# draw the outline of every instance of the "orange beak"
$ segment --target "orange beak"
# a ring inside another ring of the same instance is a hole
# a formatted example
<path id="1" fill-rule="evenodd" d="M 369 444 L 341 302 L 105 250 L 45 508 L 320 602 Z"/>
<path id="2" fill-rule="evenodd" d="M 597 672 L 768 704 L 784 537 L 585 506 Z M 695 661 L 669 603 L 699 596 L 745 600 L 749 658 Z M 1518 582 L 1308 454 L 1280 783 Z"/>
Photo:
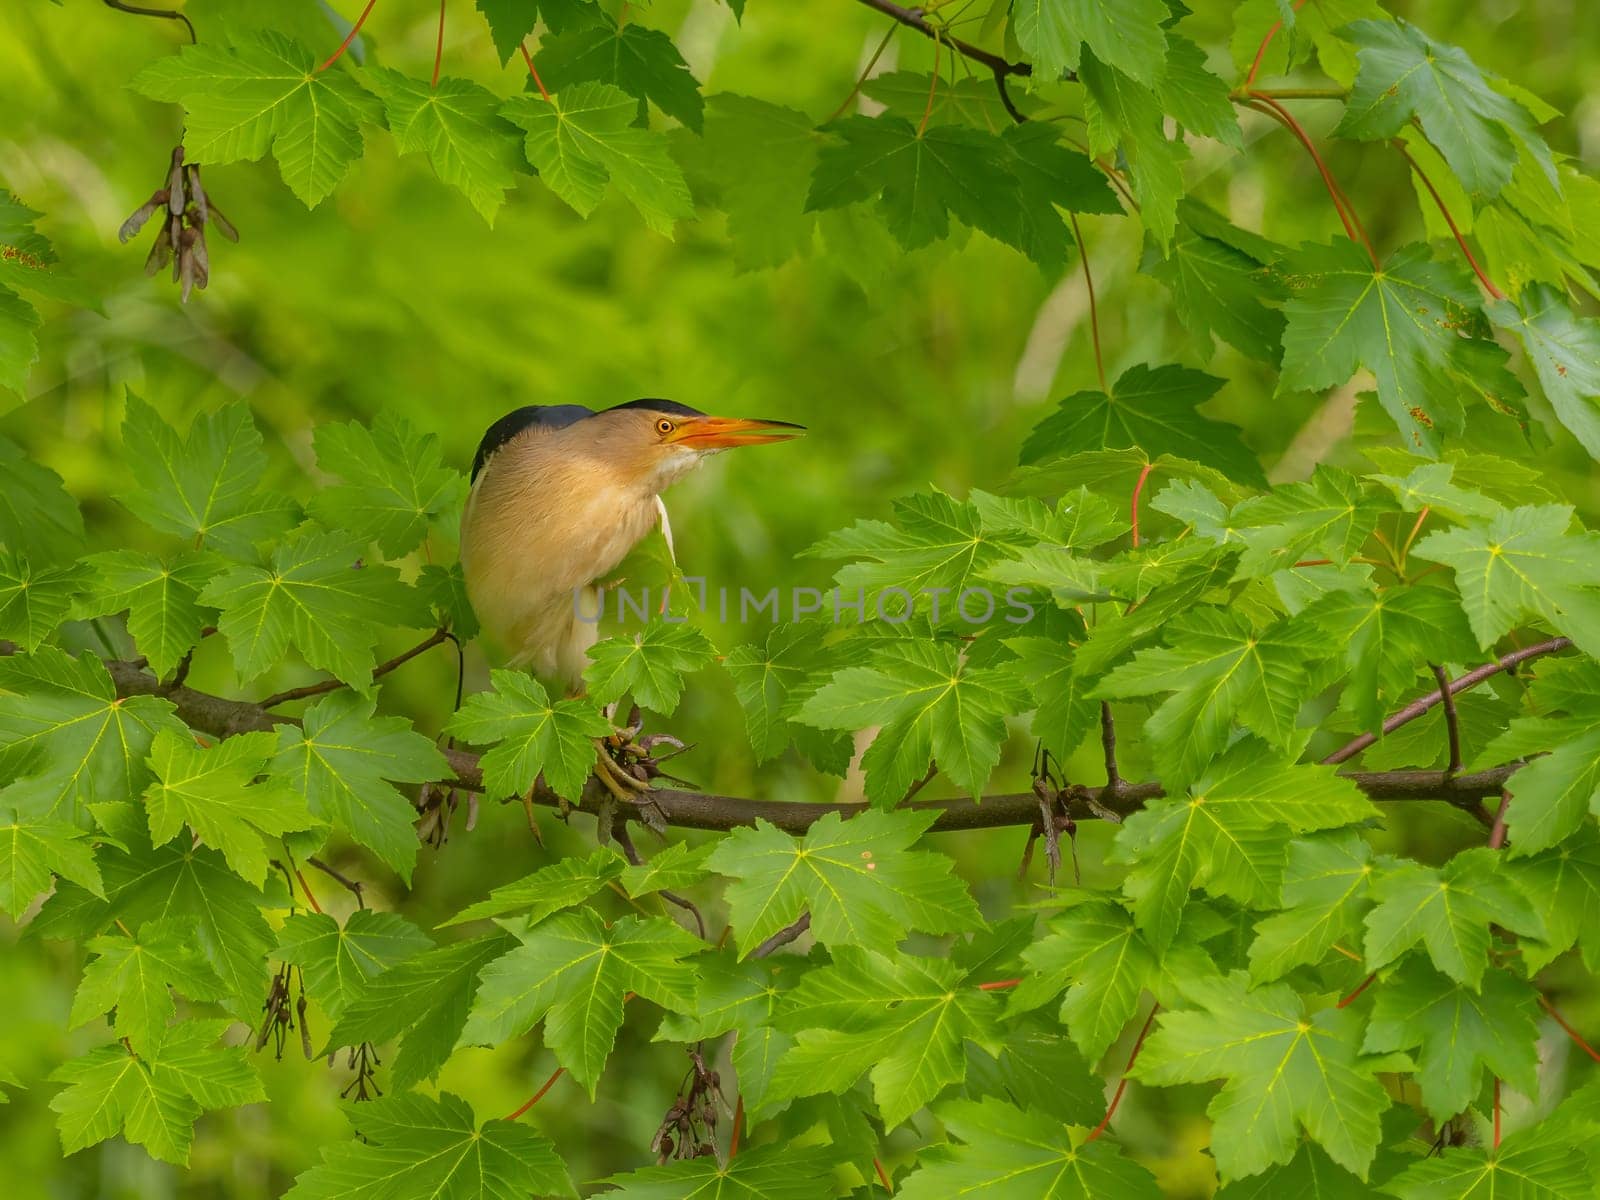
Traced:
<path id="1" fill-rule="evenodd" d="M 771 443 L 789 440 L 804 433 L 806 428 L 797 424 L 774 420 L 708 416 L 684 419 L 669 440 L 673 443 L 700 450 L 710 450 Z"/>

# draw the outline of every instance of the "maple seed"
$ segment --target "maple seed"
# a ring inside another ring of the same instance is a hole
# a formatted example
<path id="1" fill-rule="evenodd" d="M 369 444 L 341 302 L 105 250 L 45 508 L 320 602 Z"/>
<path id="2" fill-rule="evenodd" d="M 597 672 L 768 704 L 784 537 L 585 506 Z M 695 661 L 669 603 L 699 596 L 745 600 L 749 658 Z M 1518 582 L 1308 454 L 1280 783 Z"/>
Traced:
<path id="1" fill-rule="evenodd" d="M 205 237 L 206 226 L 213 225 L 229 241 L 238 242 L 238 230 L 212 203 L 201 180 L 200 165 L 186 162 L 184 148 L 180 145 L 172 150 L 165 184 L 123 222 L 118 231 L 119 240 L 126 244 L 159 212 L 163 214 L 158 231 L 145 264 L 145 274 L 152 276 L 171 263 L 173 281 L 181 284 L 184 304 L 195 289 L 203 290 L 209 282 L 209 254 Z"/>

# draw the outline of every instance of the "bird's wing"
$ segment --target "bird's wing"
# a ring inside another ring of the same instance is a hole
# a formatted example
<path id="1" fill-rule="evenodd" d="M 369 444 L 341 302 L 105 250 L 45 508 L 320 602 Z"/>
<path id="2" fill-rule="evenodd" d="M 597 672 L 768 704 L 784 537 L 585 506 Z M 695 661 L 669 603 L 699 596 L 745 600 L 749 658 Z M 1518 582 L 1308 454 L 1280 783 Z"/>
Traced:
<path id="1" fill-rule="evenodd" d="M 659 516 L 662 533 L 669 552 L 669 559 L 676 569 L 675 548 L 668 513 L 663 500 L 658 493 L 655 498 L 655 503 Z"/>
<path id="2" fill-rule="evenodd" d="M 493 454 L 518 435 L 531 429 L 553 429 L 565 427 L 595 415 L 593 410 L 581 405 L 569 404 L 565 405 L 535 405 L 525 406 L 503 416 L 489 427 L 481 440 L 475 455 L 471 475 L 474 482 Z"/>

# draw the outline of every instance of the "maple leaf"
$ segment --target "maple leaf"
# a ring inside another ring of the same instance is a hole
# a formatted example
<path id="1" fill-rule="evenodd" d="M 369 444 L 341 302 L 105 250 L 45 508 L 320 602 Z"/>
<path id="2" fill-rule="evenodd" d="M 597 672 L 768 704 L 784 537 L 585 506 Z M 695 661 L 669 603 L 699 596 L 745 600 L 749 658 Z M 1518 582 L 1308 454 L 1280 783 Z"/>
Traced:
<path id="1" fill-rule="evenodd" d="M 203 627 L 214 618 L 214 611 L 199 604 L 199 592 L 216 569 L 213 561 L 199 552 L 182 552 L 166 560 L 142 551 L 119 550 L 87 556 L 82 562 L 89 572 L 83 579 L 86 595 L 79 598 L 74 607 L 75 616 L 86 617 L 127 610 L 127 627 L 157 677 L 167 676 L 200 640 Z"/>
<path id="2" fill-rule="evenodd" d="M 1335 1162 L 1365 1179 L 1380 1139 L 1379 1117 L 1391 1100 L 1373 1076 L 1383 1059 L 1362 1059 L 1357 1045 L 1362 1019 L 1347 1008 L 1308 1013 L 1301 997 L 1284 984 L 1250 990 L 1241 971 L 1222 978 L 1194 983 L 1191 991 L 1196 1010 L 1163 1013 L 1130 1074 L 1147 1082 L 1169 1085 L 1222 1078 L 1227 1081 L 1207 1109 L 1213 1121 L 1211 1152 L 1225 1181 L 1290 1162 L 1299 1146 L 1298 1128 L 1302 1128 Z"/>
<path id="3" fill-rule="evenodd" d="M 1171 15 L 1159 0 L 1019 0 L 1012 12 L 1012 27 L 1019 45 L 1032 58 L 1035 69 L 1049 79 L 1078 68 L 1082 46 L 1087 44 L 1097 57 L 1143 83 L 1152 84 L 1162 74 L 1169 46 L 1162 28 Z"/>
<path id="4" fill-rule="evenodd" d="M 734 647 L 723 660 L 745 716 L 746 729 L 758 764 L 779 755 L 795 737 L 791 719 L 797 714 L 803 695 L 798 693 L 819 664 L 823 627 L 804 623 L 787 623 L 773 628 L 762 645 L 752 642 Z"/>
<path id="5" fill-rule="evenodd" d="M 588 216 L 600 202 L 609 180 L 636 207 L 649 227 L 669 237 L 676 220 L 693 216 L 693 205 L 680 169 L 670 156 L 664 136 L 633 124 L 638 101 L 610 84 L 579 83 L 546 101 L 523 95 L 504 104 L 500 114 L 526 131 L 524 142 L 527 157 L 552 191 L 582 216 Z"/>
<path id="6" fill-rule="evenodd" d="M 1479 847 L 1456 855 L 1439 869 L 1408 861 L 1378 876 L 1375 885 L 1376 906 L 1366 915 L 1365 955 L 1369 969 L 1379 970 L 1421 941 L 1434 965 L 1447 976 L 1477 991 L 1487 963 L 1491 924 L 1537 939 L 1545 933 L 1541 922 L 1525 898 L 1498 871 L 1499 854 Z"/>
<path id="7" fill-rule="evenodd" d="M 14 555 L 8 550 L 0 549 L 0 636 L 12 640 L 28 651 L 34 650 L 54 632 L 71 610 L 74 596 L 84 582 L 85 572 L 79 567 L 34 568 L 27 559 Z"/>
<path id="8" fill-rule="evenodd" d="M 595 761 L 594 738 L 611 733 L 611 725 L 587 699 L 551 701 L 544 689 L 532 676 L 520 671 L 495 670 L 490 673 L 494 691 L 473 694 L 449 722 L 448 731 L 475 745 L 497 742 L 481 759 L 486 790 L 500 796 L 525 795 L 542 773 L 549 787 L 569 799 L 578 799 Z"/>
<path id="9" fill-rule="evenodd" d="M 1545 927 L 1541 939 L 1523 939 L 1524 958 L 1530 972 L 1537 971 L 1577 943 L 1585 965 L 1592 971 L 1600 968 L 1600 831 L 1587 824 L 1559 845 L 1529 857 L 1508 860 L 1502 870 L 1533 907 Z"/>
<path id="10" fill-rule="evenodd" d="M 817 1181 L 828 1176 L 833 1164 L 830 1149 L 779 1144 L 749 1149 L 720 1163 L 716 1157 L 698 1157 L 612 1176 L 603 1181 L 617 1190 L 603 1193 L 619 1200 L 677 1200 L 688 1197 L 705 1200 L 715 1197 L 737 1197 L 741 1200 L 815 1200 Z"/>
<path id="11" fill-rule="evenodd" d="M 1523 290 L 1516 305 L 1506 300 L 1489 303 L 1487 310 L 1495 325 L 1519 335 L 1546 395 L 1559 419 L 1593 457 L 1600 458 L 1600 322 L 1576 316 L 1557 288 L 1535 281 Z"/>
<path id="12" fill-rule="evenodd" d="M 624 633 L 600 642 L 589 650 L 590 663 L 584 673 L 591 699 L 607 705 L 629 692 L 641 706 L 668 716 L 675 710 L 682 695 L 684 675 L 710 664 L 716 653 L 705 633 L 680 619 L 654 619 L 632 634 Z"/>
<path id="13" fill-rule="evenodd" d="M 409 879 L 416 855 L 415 808 L 393 785 L 397 783 L 421 783 L 449 777 L 449 765 L 432 740 L 419 733 L 403 717 L 375 717 L 375 702 L 352 693 L 336 692 L 305 711 L 300 726 L 284 725 L 278 729 L 271 767 L 275 775 L 303 796 L 313 816 L 345 831 Z"/>
<path id="14" fill-rule="evenodd" d="M 382 122 L 380 102 L 344 71 L 317 71 L 314 55 L 293 39 L 271 30 L 242 34 L 231 47 L 209 43 L 183 47 L 178 54 L 154 61 L 136 75 L 130 86 L 151 99 L 180 102 L 185 106 L 186 146 L 190 160 L 212 165 L 259 159 L 271 149 L 287 185 L 310 208 L 330 194 L 365 148 L 360 126 Z"/>
<path id="15" fill-rule="evenodd" d="M 1029 729 L 1057 759 L 1065 760 L 1075 751 L 1099 720 L 1099 704 L 1089 696 L 1095 682 L 1078 673 L 1074 648 L 1063 638 L 1036 637 L 1008 638 L 1004 644 L 1019 657 L 1010 667 L 1038 700 Z"/>
<path id="16" fill-rule="evenodd" d="M 603 19 L 540 40 L 538 66 L 548 88 L 557 94 L 579 83 L 594 82 L 615 86 L 641 102 L 648 100 L 698 134 L 702 130 L 704 102 L 693 74 L 669 35 L 634 22 L 618 25 Z"/>
<path id="17" fill-rule="evenodd" d="M 698 978 L 691 1011 L 665 1014 L 654 1040 L 690 1043 L 736 1031 L 731 1058 L 738 1076 L 738 1088 L 752 1122 L 780 1110 L 788 1099 L 773 1095 L 772 1082 L 781 1058 L 794 1043 L 793 1037 L 775 1024 L 783 995 L 778 984 L 795 970 L 782 959 L 737 961 L 729 950 L 697 961 Z"/>
<path id="18" fill-rule="evenodd" d="M 946 856 L 911 849 L 936 814 L 908 809 L 892 813 L 869 809 L 846 820 L 830 812 L 814 823 L 803 837 L 794 837 L 759 819 L 754 828 L 736 828 L 716 846 L 705 864 L 712 870 L 736 880 L 725 892 L 740 953 L 745 957 L 765 939 L 809 911 L 812 932 L 824 945 L 846 944 L 889 949 L 910 929 L 942 934 L 977 927 L 977 909 Z"/>
<path id="19" fill-rule="evenodd" d="M 684 161 L 694 175 L 697 196 L 704 185 L 711 193 L 710 202 L 727 214 L 727 229 L 736 261 L 744 268 L 775 266 L 810 246 L 817 219 L 804 205 L 822 139 L 813 120 L 802 112 L 747 96 L 721 92 L 705 98 L 704 133 L 698 148 L 701 153 Z M 743 168 L 731 176 L 717 168 L 721 162 L 739 161 Z"/>
<path id="20" fill-rule="evenodd" d="M 678 889 L 704 882 L 710 871 L 705 862 L 714 847 L 709 843 L 693 848 L 683 841 L 668 845 L 643 864 L 625 866 L 621 873 L 621 881 L 629 896 L 637 898 L 643 895 L 668 889 Z"/>
<path id="21" fill-rule="evenodd" d="M 243 1047 L 211 1048 L 229 1020 L 189 1020 L 166 1029 L 157 1043 L 143 1053 L 134 1053 L 120 1043 L 100 1047 L 57 1068 L 49 1078 L 67 1085 L 49 1104 L 58 1115 L 63 1148 L 70 1154 L 120 1133 L 131 1143 L 142 1145 L 156 1159 L 187 1166 L 195 1120 L 206 1110 L 265 1100 L 265 1093 Z"/>
<path id="22" fill-rule="evenodd" d="M 268 847 L 262 841 L 274 842 L 288 831 L 307 829 L 314 823 L 303 799 L 279 780 L 271 778 L 257 785 L 251 781 L 263 774 L 277 737 L 268 731 L 239 734 L 207 749 L 197 745 L 193 736 L 162 729 L 155 734 L 148 762 L 156 777 L 143 794 L 152 844 L 158 847 L 174 839 L 186 824 L 198 840 L 220 850 L 232 870 L 259 888 L 268 871 Z"/>
<path id="23" fill-rule="evenodd" d="M 1338 776 L 1332 768 L 1288 764 L 1246 738 L 1229 749 L 1189 788 L 1189 795 L 1157 800 L 1126 819 L 1116 837 L 1114 859 L 1132 864 L 1122 889 L 1133 900 L 1136 922 L 1159 951 L 1171 944 L 1194 886 L 1257 908 L 1270 903 L 1279 895 L 1288 836 L 1356 822 L 1375 816 L 1376 811 L 1351 782 Z"/>
<path id="24" fill-rule="evenodd" d="M 533 33 L 537 24 L 541 22 L 553 32 L 558 34 L 603 21 L 605 16 L 602 10 L 589 0 L 476 0 L 476 5 L 489 25 L 493 42 L 503 65 L 508 62 L 523 40 Z"/>
<path id="25" fill-rule="evenodd" d="M 1189 457 L 1198 453 L 1241 482 L 1264 485 L 1265 480 L 1255 456 L 1241 443 L 1237 429 L 1201 415 L 1196 407 L 1213 396 L 1225 380 L 1173 364 L 1154 368 L 1138 363 L 1119 377 L 1109 393 L 1084 390 L 1062 400 L 1057 411 L 1041 421 L 1023 444 L 1021 460 L 1025 465 L 1091 450 L 1137 448 L 1151 461 L 1169 452 Z"/>
<path id="26" fill-rule="evenodd" d="M 887 645 L 874 656 L 874 666 L 852 667 L 839 671 L 800 706 L 797 719 L 820 728 L 854 730 L 870 725 L 882 726 L 862 760 L 867 773 L 867 795 L 875 805 L 894 806 L 926 772 L 931 758 L 937 761 L 940 771 L 962 788 L 980 795 L 999 759 L 1006 734 L 1005 717 L 1023 703 L 1006 672 L 971 666 L 950 644 L 914 641 Z"/>
<path id="27" fill-rule="evenodd" d="M 169 1023 L 177 1010 L 170 991 L 174 988 L 193 1000 L 215 1000 L 225 996 L 225 988 L 200 950 L 193 944 L 194 922 L 178 917 L 146 921 L 136 937 L 121 933 L 100 935 L 88 941 L 88 950 L 96 956 L 85 966 L 83 978 L 74 997 L 70 1023 L 73 1028 L 115 1010 L 113 1028 L 136 1054 L 155 1053 L 166 1038 Z"/>
<path id="28" fill-rule="evenodd" d="M 515 187 L 517 170 L 524 169 L 518 130 L 498 113 L 503 100 L 472 81 L 445 76 L 428 83 L 382 67 L 370 67 L 365 74 L 382 97 L 388 125 L 401 154 L 425 154 L 440 180 L 462 191 L 491 228 L 508 189 Z"/>
<path id="29" fill-rule="evenodd" d="M 1425 1109 L 1437 1120 L 1443 1121 L 1468 1108 L 1481 1093 L 1484 1068 L 1527 1096 L 1538 1092 L 1538 1038 L 1536 994 L 1532 986 L 1501 970 L 1490 971 L 1476 990 L 1451 981 L 1413 955 L 1380 985 L 1362 1047 L 1366 1053 L 1419 1048 L 1416 1076 Z"/>
<path id="30" fill-rule="evenodd" d="M 396 625 L 420 629 L 432 619 L 416 592 L 402 583 L 394 568 L 361 563 L 365 543 L 341 535 L 309 533 L 275 547 L 266 566 L 236 564 L 217 576 L 201 591 L 200 602 L 222 609 L 217 628 L 227 639 L 237 671 L 245 679 L 254 679 L 280 663 L 292 643 L 311 665 L 328 671 L 359 693 L 372 690 L 373 650 L 380 630 Z"/>
<path id="31" fill-rule="evenodd" d="M 1464 343 L 1459 331 L 1476 329 L 1478 298 L 1462 269 L 1433 261 L 1426 245 L 1403 246 L 1378 268 L 1354 241 L 1338 240 L 1328 244 L 1309 244 L 1285 254 L 1276 265 L 1291 296 L 1284 308 L 1283 358 L 1278 393 L 1299 389 L 1318 391 L 1344 384 L 1362 366 L 1376 376 L 1378 398 L 1412 448 L 1434 457 L 1439 451 L 1441 433 L 1460 433 L 1465 420 L 1455 370 Z"/>
<path id="32" fill-rule="evenodd" d="M 103 898 L 104 886 L 94 858 L 93 848 L 84 831 L 71 824 L 22 816 L 12 809 L 0 807 L 0 909 L 18 919 L 37 896 L 49 888 L 53 877 L 60 876 Z"/>
<path id="33" fill-rule="evenodd" d="M 940 1153 L 919 1155 L 919 1166 L 901 1182 L 896 1194 L 907 1200 L 942 1200 L 954 1196 L 979 1196 L 997 1200 L 1093 1200 L 1113 1196 L 1130 1200 L 1159 1200 L 1163 1193 L 1156 1179 L 1145 1168 L 1120 1155 L 1114 1145 L 1104 1141 L 1084 1142 L 1062 1123 L 1034 1109 L 1023 1110 L 991 1096 L 973 1100 L 951 1100 L 935 1110 L 944 1128 L 961 1144 L 951 1143 Z"/>
<path id="34" fill-rule="evenodd" d="M 1422 558 L 1454 567 L 1460 600 L 1481 648 L 1487 649 L 1524 619 L 1545 619 L 1591 655 L 1600 654 L 1600 592 L 1592 590 L 1600 586 L 1600 536 L 1587 532 L 1571 532 L 1573 510 L 1567 505 L 1543 505 L 1503 510 L 1486 522 L 1474 522 L 1466 527 L 1431 533 L 1413 549 Z"/>
<path id="35" fill-rule="evenodd" d="M 1132 187 L 1145 228 L 1164 251 L 1176 230 L 1176 208 L 1185 188 L 1180 164 L 1190 155 L 1182 139 L 1169 140 L 1166 135 L 1166 114 L 1159 93 L 1085 50 L 1078 71 L 1084 87 L 1084 105 L 1090 153 L 1097 158 L 1120 152 L 1132 170 Z"/>
<path id="36" fill-rule="evenodd" d="M 1370 845 L 1355 831 L 1343 831 L 1314 838 L 1297 838 L 1288 844 L 1281 899 L 1284 911 L 1260 919 L 1249 952 L 1251 978 L 1255 984 L 1279 978 L 1298 965 L 1319 963 L 1336 943 L 1347 940 L 1360 942 L 1362 918 L 1371 905 L 1371 883 L 1374 873 Z"/>
<path id="37" fill-rule="evenodd" d="M 529 928 L 559 911 L 580 904 L 623 874 L 626 861 L 610 850 L 600 849 L 585 859 L 565 858 L 533 872 L 514 882 L 495 888 L 486 899 L 472 904 L 441 924 L 445 926 L 498 916 L 526 909 L 522 923 Z"/>
<path id="38" fill-rule="evenodd" d="M 1245 546 L 1235 577 L 1265 575 L 1276 569 L 1286 569 L 1304 557 L 1325 556 L 1346 564 L 1370 535 L 1381 516 L 1394 510 L 1387 496 L 1365 493 L 1356 478 L 1336 468 L 1319 465 L 1309 481 L 1280 485 L 1267 494 L 1244 499 L 1229 513 L 1228 526 Z"/>
<path id="39" fill-rule="evenodd" d="M 388 558 L 398 558 L 408 553 L 424 540 L 432 520 L 454 509 L 465 492 L 465 482 L 457 472 L 444 466 L 438 436 L 423 432 L 389 409 L 379 413 L 370 429 L 356 422 L 320 424 L 312 436 L 319 468 L 344 480 L 318 490 L 309 508 L 325 524 L 377 543 Z"/>
<path id="40" fill-rule="evenodd" d="M 350 914 L 342 925 L 326 913 L 296 913 L 288 917 L 278 931 L 276 956 L 303 969 L 305 984 L 330 1018 L 337 1019 L 353 999 L 361 994 L 362 983 L 401 961 L 432 949 L 434 944 L 414 924 L 399 915 L 362 908 Z"/>
<path id="41" fill-rule="evenodd" d="M 1438 1156 L 1421 1158 L 1379 1190 L 1402 1200 L 1586 1200 L 1593 1193 L 1593 1175 L 1585 1149 L 1569 1140 L 1561 1130 L 1535 1127 L 1508 1136 L 1498 1147 L 1455 1147 L 1443 1149 Z"/>
<path id="42" fill-rule="evenodd" d="M 608 927 L 593 910 L 581 909 L 556 916 L 520 934 L 523 943 L 486 966 L 461 1039 L 462 1044 L 499 1044 L 528 1030 L 541 1019 L 545 1020 L 544 1041 L 557 1058 L 588 1091 L 592 1099 L 623 1018 L 624 995 L 629 992 L 671 1009 L 691 1008 L 695 968 L 680 960 L 705 948 L 703 942 L 666 918 L 623 917 Z"/>
<path id="43" fill-rule="evenodd" d="M 129 391 L 123 429 L 124 455 L 138 488 L 119 497 L 129 510 L 156 530 L 203 542 L 228 555 L 247 555 L 256 542 L 285 532 L 296 520 L 296 505 L 279 494 L 257 495 L 257 484 L 266 473 L 267 461 L 261 436 L 244 404 L 235 404 L 195 418 L 184 438 L 164 422 L 151 406 Z"/>
<path id="44" fill-rule="evenodd" d="M 349 1106 L 349 1117 L 359 1139 L 323 1147 L 322 1163 L 303 1172 L 285 1194 L 285 1200 L 432 1200 L 441 1196 L 457 1200 L 522 1200 L 529 1195 L 577 1197 L 566 1168 L 552 1144 L 528 1126 L 498 1119 L 478 1124 L 469 1103 L 445 1091 L 436 1098 L 413 1094 L 395 1095 Z"/>
<path id="45" fill-rule="evenodd" d="M 1336 134 L 1370 140 L 1394 137 L 1414 118 L 1479 205 L 1495 197 L 1510 179 L 1519 142 L 1548 164 L 1549 150 L 1535 130 L 1533 117 L 1519 104 L 1496 91 L 1464 51 L 1436 40 L 1402 19 L 1358 22 L 1346 26 L 1342 34 L 1358 46 L 1359 69 Z"/>
<path id="46" fill-rule="evenodd" d="M 74 562 L 81 551 L 85 535 L 82 518 L 75 500 L 67 493 L 59 475 L 36 462 L 13 441 L 0 436 L 0 471 L 7 485 L 0 489 L 0 538 L 13 553 L 27 556 L 30 562 L 43 566 Z M 3 340 L 0 340 L 0 357 L 4 352 Z"/>

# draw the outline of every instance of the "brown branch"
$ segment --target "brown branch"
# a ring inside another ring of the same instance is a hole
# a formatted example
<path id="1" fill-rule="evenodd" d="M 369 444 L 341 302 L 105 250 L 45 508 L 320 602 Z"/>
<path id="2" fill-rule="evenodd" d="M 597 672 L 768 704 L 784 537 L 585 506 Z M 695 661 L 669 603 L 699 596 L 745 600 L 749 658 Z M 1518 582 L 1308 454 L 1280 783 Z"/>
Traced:
<path id="1" fill-rule="evenodd" d="M 635 867 L 644 866 L 644 860 L 634 843 L 624 821 L 615 825 L 611 832 L 628 861 Z M 663 899 L 690 913 L 695 921 L 701 939 L 706 941 L 706 927 L 702 914 L 695 903 L 672 891 L 661 889 L 657 894 Z"/>
<path id="2" fill-rule="evenodd" d="M 1442 665 L 1436 664 L 1429 664 L 1438 685 L 1447 728 L 1448 752 L 1448 764 L 1447 771 L 1452 774 L 1460 771 L 1463 765 L 1458 714 L 1450 687 L 1448 677 Z"/>
<path id="3" fill-rule="evenodd" d="M 1477 668 L 1449 684 L 1448 693 L 1453 696 L 1471 688 L 1502 671 L 1507 671 L 1524 661 L 1570 648 L 1573 644 L 1569 638 L 1558 637 L 1507 654 L 1495 662 Z M 1382 735 L 1386 735 L 1420 717 L 1442 701 L 1446 689 L 1440 689 L 1419 698 L 1386 719 L 1382 726 Z M 1334 765 L 1345 762 L 1376 742 L 1380 735 L 1368 732 L 1360 735 L 1322 760 L 1324 765 Z"/>
<path id="4" fill-rule="evenodd" d="M 768 956 L 783 946 L 792 942 L 811 927 L 811 915 L 807 910 L 796 921 L 774 933 L 760 944 L 748 957 L 759 958 Z"/>
<path id="5" fill-rule="evenodd" d="M 1105 791 L 1114 796 L 1121 791 L 1123 784 L 1118 767 L 1116 753 L 1116 736 L 1114 722 L 1108 701 L 1102 701 L 1100 707 L 1101 729 L 1105 768 L 1107 779 Z"/>
<path id="6" fill-rule="evenodd" d="M 181 22 L 186 28 L 193 44 L 198 44 L 198 39 L 194 27 L 187 15 L 180 11 L 156 9 L 132 5 L 119 0 L 102 0 L 106 6 L 118 11 L 136 15 L 176 20 Z"/>
<path id="7" fill-rule="evenodd" d="M 331 679 L 277 693 L 259 702 L 261 708 L 270 709 L 285 703 L 309 698 L 341 690 L 347 686 L 342 680 Z M 421 643 L 374 668 L 372 679 L 376 681 L 426 651 L 454 637 L 448 629 L 438 629 Z"/>
<path id="8" fill-rule="evenodd" d="M 364 892 L 364 884 L 346 876 L 339 871 L 315 856 L 309 856 L 306 860 L 307 864 L 329 876 L 346 888 L 356 897 L 359 908 L 365 909 Z"/>
<path id="9" fill-rule="evenodd" d="M 888 0 L 858 0 L 863 4 L 934 41 L 947 46 L 972 61 L 987 67 L 993 75 L 1001 103 L 1015 122 L 1024 124 L 1028 118 L 1014 105 L 1007 88 L 1007 77 L 1012 76 L 1028 77 L 1034 73 L 1031 64 L 1012 61 L 952 36 L 945 29 L 926 20 L 921 9 L 908 8 Z M 1063 78 L 1076 81 L 1078 75 L 1067 71 Z"/>

